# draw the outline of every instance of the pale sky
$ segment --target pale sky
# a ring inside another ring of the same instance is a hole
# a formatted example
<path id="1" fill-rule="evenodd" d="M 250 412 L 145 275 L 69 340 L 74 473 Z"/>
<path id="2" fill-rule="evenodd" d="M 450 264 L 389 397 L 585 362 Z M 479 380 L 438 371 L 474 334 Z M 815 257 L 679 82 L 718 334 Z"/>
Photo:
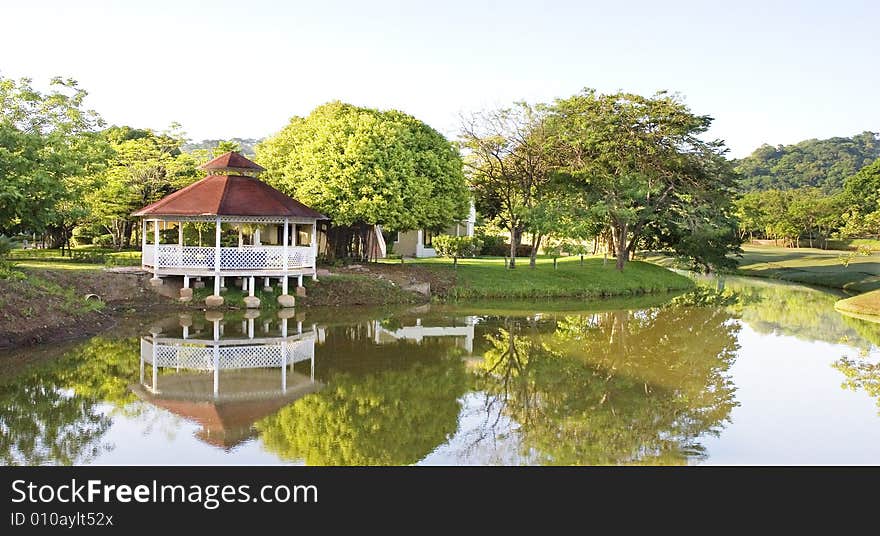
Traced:
<path id="1" fill-rule="evenodd" d="M 743 156 L 764 142 L 775 144 L 880 130 L 880 2 L 872 1 L 618 1 L 398 1 L 346 2 L 335 0 L 290 1 L 242 0 L 112 2 L 0 0 L 0 75 L 31 78 L 41 87 L 54 75 L 76 78 L 90 94 L 88 103 L 110 123 L 162 129 L 177 120 L 191 138 L 264 137 L 281 129 L 292 115 L 304 115 L 321 103 L 337 99 L 369 107 L 401 109 L 454 138 L 459 114 L 521 100 L 546 101 L 592 87 L 604 92 L 622 90 L 645 94 L 664 89 L 681 94 L 694 112 L 715 117 L 710 136 L 726 140 L 733 156 Z"/>

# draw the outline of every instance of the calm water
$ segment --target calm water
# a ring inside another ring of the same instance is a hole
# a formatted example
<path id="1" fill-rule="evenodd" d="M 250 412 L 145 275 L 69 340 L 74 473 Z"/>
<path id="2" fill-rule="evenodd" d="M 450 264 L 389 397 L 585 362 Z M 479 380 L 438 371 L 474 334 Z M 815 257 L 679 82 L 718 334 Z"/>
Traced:
<path id="1" fill-rule="evenodd" d="M 532 304 L 489 303 L 386 311 L 307 311 L 288 317 L 202 314 L 127 319 L 113 332 L 84 341 L 0 356 L 0 464 L 521 464 L 880 463 L 880 326 L 842 316 L 831 308 L 838 296 L 815 289 L 766 281 L 729 278 L 701 281 L 700 289 L 686 294 L 617 301 Z"/>

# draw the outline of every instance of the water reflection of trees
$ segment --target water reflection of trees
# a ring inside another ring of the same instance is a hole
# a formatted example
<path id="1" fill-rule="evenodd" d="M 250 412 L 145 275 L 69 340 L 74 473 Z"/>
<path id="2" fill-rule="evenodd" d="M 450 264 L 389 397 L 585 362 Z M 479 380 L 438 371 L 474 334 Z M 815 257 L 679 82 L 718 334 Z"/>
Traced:
<path id="1" fill-rule="evenodd" d="M 468 379 L 457 349 L 451 346 L 451 341 L 425 341 L 421 344 L 403 342 L 381 345 L 374 343 L 368 324 L 328 328 L 325 344 L 316 348 L 316 378 L 327 385 L 321 391 L 305 397 L 256 423 L 265 448 L 283 458 L 304 461 L 311 465 L 401 465 L 414 463 L 423 458 L 456 431 L 460 408 L 459 399 L 466 391 Z"/>
<path id="2" fill-rule="evenodd" d="M 4 465 L 84 464 L 112 446 L 101 442 L 111 423 L 111 418 L 98 406 L 102 402 L 109 402 L 121 406 L 132 398 L 126 387 L 137 376 L 137 361 L 132 358 L 137 353 L 137 339 L 116 340 L 97 337 L 74 347 L 59 358 L 30 367 L 15 376 L 5 379 L 0 386 L 0 459 Z"/>
<path id="3" fill-rule="evenodd" d="M 845 376 L 841 387 L 853 391 L 863 391 L 875 400 L 880 408 L 880 356 L 877 352 L 877 348 L 880 348 L 880 324 L 873 322 L 847 316 L 843 316 L 844 321 L 864 339 L 874 345 L 873 355 L 870 348 L 862 348 L 856 357 L 844 356 L 832 365 Z"/>
<path id="4" fill-rule="evenodd" d="M 523 456 L 539 463 L 560 464 L 678 463 L 704 454 L 699 437 L 720 432 L 735 405 L 734 388 L 727 373 L 735 357 L 738 326 L 723 305 L 695 307 L 679 300 L 665 307 L 640 311 L 618 311 L 560 317 L 556 331 L 549 335 L 534 333 L 523 319 L 506 319 L 496 334 L 486 337 L 492 347 L 486 352 L 477 375 L 478 387 L 487 393 L 487 405 L 503 404 L 505 414 L 518 423 Z"/>

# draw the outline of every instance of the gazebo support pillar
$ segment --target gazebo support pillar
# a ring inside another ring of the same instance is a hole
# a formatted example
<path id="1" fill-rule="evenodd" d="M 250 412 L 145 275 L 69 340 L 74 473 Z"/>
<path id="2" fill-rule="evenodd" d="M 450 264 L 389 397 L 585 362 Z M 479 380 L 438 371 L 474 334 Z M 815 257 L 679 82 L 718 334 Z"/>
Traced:
<path id="1" fill-rule="evenodd" d="M 159 267 L 160 263 L 159 254 L 159 245 L 160 239 L 159 224 L 159 220 L 153 220 L 154 230 L 154 269 L 153 276 L 151 279 L 151 283 L 155 285 L 161 285 L 162 283 L 159 273 L 160 271 Z"/>
<path id="2" fill-rule="evenodd" d="M 215 240 L 214 263 L 214 291 L 213 295 L 207 297 L 205 301 L 206 306 L 213 307 L 222 306 L 224 302 L 224 298 L 220 295 L 221 281 L 220 269 L 221 265 L 221 219 L 218 215 L 215 220 Z"/>
<path id="3" fill-rule="evenodd" d="M 281 294 L 278 298 L 278 302 L 281 307 L 294 307 L 295 303 L 295 298 L 289 295 L 289 290 L 288 271 L 289 267 L 288 250 L 290 239 L 290 234 L 289 230 L 290 226 L 289 218 L 284 218 L 282 238 L 282 269 L 281 284 L 282 290 Z"/>
<path id="4" fill-rule="evenodd" d="M 313 264 L 313 270 L 312 277 L 313 281 L 318 282 L 317 273 L 317 224 L 316 222 L 312 224 L 311 242 L 310 246 L 312 250 Z"/>
<path id="5" fill-rule="evenodd" d="M 247 278 L 248 296 L 243 299 L 245 306 L 249 309 L 254 309 L 260 307 L 260 299 L 255 296 L 255 276 L 251 276 Z"/>

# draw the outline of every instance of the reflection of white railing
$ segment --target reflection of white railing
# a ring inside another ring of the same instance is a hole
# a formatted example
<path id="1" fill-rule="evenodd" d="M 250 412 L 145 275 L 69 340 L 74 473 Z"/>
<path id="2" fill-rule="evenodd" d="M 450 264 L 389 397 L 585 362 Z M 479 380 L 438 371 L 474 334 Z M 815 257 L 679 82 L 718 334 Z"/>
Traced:
<path id="1" fill-rule="evenodd" d="M 161 367 L 175 367 L 198 370 L 214 370 L 215 352 L 218 359 L 217 368 L 222 369 L 263 368 L 278 367 L 312 359 L 314 355 L 314 334 L 306 334 L 283 338 L 272 338 L 261 344 L 254 344 L 258 340 L 242 341 L 202 341 L 191 339 L 181 339 L 159 338 L 154 342 L 152 337 L 141 338 L 141 356 L 144 363 Z"/>
<path id="2" fill-rule="evenodd" d="M 245 246 L 240 248 L 236 247 L 220 247 L 220 270 L 230 270 L 254 269 L 259 270 L 282 270 L 284 266 L 284 246 Z M 214 270 L 216 248 L 212 247 L 182 246 L 176 245 L 158 245 L 158 268 L 165 269 L 184 268 L 206 270 Z M 308 246 L 289 246 L 287 250 L 288 268 L 293 269 L 315 267 L 315 257 L 313 248 Z M 155 266 L 155 245 L 147 245 L 143 252 L 143 265 Z"/>
<path id="3" fill-rule="evenodd" d="M 378 320 L 373 322 L 374 343 L 379 344 L 388 339 L 395 341 L 403 339 L 412 341 L 420 344 L 424 338 L 433 337 L 446 337 L 463 338 L 463 347 L 469 353 L 473 353 L 474 331 L 475 317 L 469 316 L 465 318 L 465 326 L 422 326 L 419 320 L 415 326 L 406 326 L 393 330 L 385 329 Z"/>

